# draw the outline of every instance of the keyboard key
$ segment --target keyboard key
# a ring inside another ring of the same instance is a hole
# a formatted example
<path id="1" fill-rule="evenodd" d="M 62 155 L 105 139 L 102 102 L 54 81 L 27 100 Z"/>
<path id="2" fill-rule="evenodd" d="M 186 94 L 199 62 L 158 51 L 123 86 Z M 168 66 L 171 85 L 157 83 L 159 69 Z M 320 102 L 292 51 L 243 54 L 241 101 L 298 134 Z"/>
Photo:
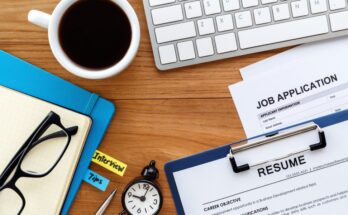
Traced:
<path id="1" fill-rule="evenodd" d="M 163 46 L 159 47 L 159 52 L 161 63 L 164 64 L 175 63 L 177 60 L 176 54 L 175 50 L 174 45 L 165 45 L 167 46 Z"/>
<path id="2" fill-rule="evenodd" d="M 196 35 L 196 31 L 195 27 L 194 22 L 190 22 L 182 23 L 163 27 L 157 28 L 155 30 L 155 34 L 157 39 L 157 43 L 161 44 L 162 43 L 188 38 L 197 36 Z"/>
<path id="3" fill-rule="evenodd" d="M 193 59 L 196 57 L 195 54 L 194 46 L 192 41 L 185 41 L 187 42 L 182 42 L 177 44 L 178 48 L 179 56 L 180 60 L 183 61 Z"/>
<path id="4" fill-rule="evenodd" d="M 294 17 L 298 17 L 305 16 L 309 14 L 307 2 L 307 0 L 299 0 L 301 1 L 296 1 L 291 3 L 292 11 Z"/>
<path id="5" fill-rule="evenodd" d="M 332 14 L 330 14 L 330 20 L 332 31 L 337 31 L 344 30 L 348 29 L 348 11 L 343 11 L 345 12 L 340 12 Z"/>
<path id="6" fill-rule="evenodd" d="M 304 19 L 288 22 L 262 27 L 241 31 L 238 32 L 239 39 L 241 48 L 243 49 L 281 42 L 302 38 L 317 35 L 328 33 L 329 29 L 327 19 L 325 15 L 321 16 L 318 16 L 306 19 Z"/>
<path id="7" fill-rule="evenodd" d="M 248 8 L 251 7 L 259 5 L 258 4 L 258 0 L 242 0 L 242 4 L 244 8 Z"/>
<path id="8" fill-rule="evenodd" d="M 198 39 L 196 41 L 197 48 L 198 54 L 199 57 L 203 57 L 210 56 L 214 54 L 213 43 L 212 45 L 212 40 L 209 36 L 208 38 Z"/>
<path id="9" fill-rule="evenodd" d="M 278 21 L 288 19 L 290 18 L 289 5 L 287 4 L 278 4 L 280 5 L 276 5 L 272 7 L 273 9 L 273 14 L 275 21 Z"/>
<path id="10" fill-rule="evenodd" d="M 240 8 L 240 5 L 239 0 L 222 0 L 223 5 L 224 9 L 224 11 L 227 11 L 225 12 L 236 10 Z"/>
<path id="11" fill-rule="evenodd" d="M 164 4 L 173 3 L 176 1 L 174 0 L 149 0 L 150 6 L 153 6 L 151 7 L 155 6 L 164 5 Z"/>
<path id="12" fill-rule="evenodd" d="M 221 31 L 225 31 L 232 30 L 234 28 L 233 24 L 232 15 L 230 14 L 225 15 L 216 17 L 216 20 L 218 31 L 223 32 Z"/>
<path id="13" fill-rule="evenodd" d="M 203 0 L 204 7 L 206 15 L 210 15 L 220 13 L 221 11 L 220 3 L 219 0 Z"/>
<path id="14" fill-rule="evenodd" d="M 346 0 L 329 0 L 330 11 L 331 10 L 336 10 L 341 9 L 346 7 Z"/>
<path id="15" fill-rule="evenodd" d="M 327 5 L 327 4 L 326 0 L 310 0 L 310 3 L 311 11 L 314 15 L 315 14 L 323 12 L 326 12 L 328 10 Z"/>
<path id="16" fill-rule="evenodd" d="M 251 15 L 250 11 L 245 11 L 243 12 L 235 13 L 235 17 L 237 28 L 239 28 L 248 27 L 252 25 L 252 22 Z"/>
<path id="17" fill-rule="evenodd" d="M 183 20 L 183 14 L 182 10 L 181 5 L 174 5 L 176 6 L 165 7 L 157 9 L 152 10 L 152 17 L 154 24 L 155 25 L 156 25 L 173 22 Z"/>
<path id="18" fill-rule="evenodd" d="M 203 15 L 202 12 L 201 6 L 201 2 L 199 1 L 194 1 L 196 2 L 191 2 L 187 3 L 184 5 L 186 14 L 186 16 L 188 19 L 193 18 L 199 17 Z"/>
<path id="19" fill-rule="evenodd" d="M 215 33 L 215 29 L 214 25 L 213 18 L 208 18 L 206 19 L 198 20 L 197 23 L 200 36 L 201 35 L 205 35 L 213 33 Z"/>
<path id="20" fill-rule="evenodd" d="M 254 12 L 255 23 L 258 25 L 261 24 L 269 23 L 271 22 L 271 18 L 270 9 L 268 7 L 264 7 L 264 8 L 255 9 Z"/>
<path id="21" fill-rule="evenodd" d="M 261 3 L 264 4 L 268 4 L 277 2 L 279 0 L 261 0 Z"/>
<path id="22" fill-rule="evenodd" d="M 237 47 L 235 35 L 234 33 L 230 33 L 221 35 L 215 37 L 215 41 L 217 50 L 217 54 L 218 52 L 219 54 L 229 52 L 238 50 L 237 49 Z"/>

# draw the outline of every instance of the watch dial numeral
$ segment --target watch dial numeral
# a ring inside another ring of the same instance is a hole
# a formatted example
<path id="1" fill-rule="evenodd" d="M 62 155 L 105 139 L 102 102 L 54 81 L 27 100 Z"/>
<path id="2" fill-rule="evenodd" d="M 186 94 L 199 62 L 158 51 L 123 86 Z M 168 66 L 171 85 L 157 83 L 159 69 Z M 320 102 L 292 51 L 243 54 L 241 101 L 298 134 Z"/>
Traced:
<path id="1" fill-rule="evenodd" d="M 158 204 L 158 200 L 156 199 L 154 199 L 153 204 L 156 205 Z"/>
<path id="2" fill-rule="evenodd" d="M 138 208 L 137 213 L 140 214 L 141 212 L 141 208 Z"/>
<path id="3" fill-rule="evenodd" d="M 150 205 L 149 207 L 152 209 L 154 208 Z"/>
<path id="4" fill-rule="evenodd" d="M 132 193 L 131 192 L 127 192 L 129 193 L 127 194 L 129 198 L 132 197 Z"/>
<path id="5" fill-rule="evenodd" d="M 136 206 L 135 205 L 131 208 L 134 209 Z"/>
<path id="6" fill-rule="evenodd" d="M 144 190 L 149 190 L 150 187 L 149 184 L 145 184 L 144 182 L 143 187 Z"/>

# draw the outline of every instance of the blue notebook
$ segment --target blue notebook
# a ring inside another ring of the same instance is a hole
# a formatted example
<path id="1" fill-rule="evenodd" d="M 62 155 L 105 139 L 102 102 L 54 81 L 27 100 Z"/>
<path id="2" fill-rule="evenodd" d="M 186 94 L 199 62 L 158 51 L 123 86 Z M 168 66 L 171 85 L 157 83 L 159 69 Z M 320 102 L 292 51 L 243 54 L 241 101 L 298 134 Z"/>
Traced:
<path id="1" fill-rule="evenodd" d="M 0 51 L 0 85 L 37 98 L 63 107 L 82 114 L 87 115 L 92 119 L 93 123 L 82 153 L 67 195 L 62 209 L 61 214 L 67 214 L 72 203 L 79 189 L 81 183 L 87 171 L 94 153 L 101 142 L 115 112 L 115 106 L 110 102 L 93 93 L 87 91 L 75 85 L 49 73 L 24 61 L 3 51 Z"/>

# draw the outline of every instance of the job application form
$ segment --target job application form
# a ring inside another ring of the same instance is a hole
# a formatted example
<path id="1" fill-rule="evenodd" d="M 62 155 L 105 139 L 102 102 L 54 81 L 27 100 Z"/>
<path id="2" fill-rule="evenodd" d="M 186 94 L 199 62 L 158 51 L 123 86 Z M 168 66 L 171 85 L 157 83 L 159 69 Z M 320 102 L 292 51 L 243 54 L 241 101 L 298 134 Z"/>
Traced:
<path id="1" fill-rule="evenodd" d="M 254 167 L 247 171 L 240 173 L 234 173 L 228 158 L 223 158 L 173 173 L 185 214 L 191 215 L 309 215 L 348 214 L 348 150 L 347 135 L 348 121 L 338 124 L 329 126 L 324 129 L 328 145 L 323 149 L 317 151 L 301 153 L 275 161 L 270 162 Z M 292 152 L 305 144 L 310 145 L 318 142 L 318 133 L 314 131 L 299 135 L 259 148 L 253 149 L 237 154 L 236 161 L 241 164 L 262 160 L 267 157 L 271 158 L 276 155 Z"/>
<path id="2" fill-rule="evenodd" d="M 267 73 L 267 75 L 263 75 L 229 86 L 230 91 L 238 112 L 246 134 L 249 138 L 260 134 L 269 132 L 322 116 L 340 111 L 348 108 L 348 68 L 345 61 L 335 65 L 318 63 L 312 65 L 309 70 L 308 67 L 304 68 L 301 64 L 292 66 L 292 70 L 286 73 L 272 72 Z"/>

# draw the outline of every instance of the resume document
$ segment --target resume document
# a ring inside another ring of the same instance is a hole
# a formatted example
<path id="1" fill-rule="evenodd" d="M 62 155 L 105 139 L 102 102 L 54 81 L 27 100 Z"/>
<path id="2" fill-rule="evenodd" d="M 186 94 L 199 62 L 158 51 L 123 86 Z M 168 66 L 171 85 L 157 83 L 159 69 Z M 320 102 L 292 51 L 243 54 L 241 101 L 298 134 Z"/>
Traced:
<path id="1" fill-rule="evenodd" d="M 225 214 L 238 215 L 312 215 L 347 214 L 348 206 L 348 150 L 347 135 L 348 121 L 329 126 L 324 128 L 328 145 L 323 149 L 317 151 L 301 153 L 254 167 L 247 171 L 240 173 L 234 173 L 228 158 L 223 158 L 204 164 L 176 172 L 174 176 L 185 213 L 189 215 L 221 215 Z M 292 152 L 304 146 L 304 144 L 310 145 L 319 141 L 317 132 L 313 131 L 259 147 L 236 154 L 236 162 L 242 164 L 274 158 L 280 155 Z"/>

